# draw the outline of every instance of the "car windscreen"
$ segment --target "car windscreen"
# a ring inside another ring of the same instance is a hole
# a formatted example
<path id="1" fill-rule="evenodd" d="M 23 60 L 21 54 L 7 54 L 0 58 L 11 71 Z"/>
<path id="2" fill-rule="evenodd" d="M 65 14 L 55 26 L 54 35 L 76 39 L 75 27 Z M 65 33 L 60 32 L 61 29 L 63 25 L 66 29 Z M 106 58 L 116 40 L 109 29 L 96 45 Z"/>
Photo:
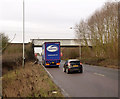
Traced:
<path id="1" fill-rule="evenodd" d="M 80 61 L 70 61 L 70 64 L 73 64 L 80 65 Z"/>

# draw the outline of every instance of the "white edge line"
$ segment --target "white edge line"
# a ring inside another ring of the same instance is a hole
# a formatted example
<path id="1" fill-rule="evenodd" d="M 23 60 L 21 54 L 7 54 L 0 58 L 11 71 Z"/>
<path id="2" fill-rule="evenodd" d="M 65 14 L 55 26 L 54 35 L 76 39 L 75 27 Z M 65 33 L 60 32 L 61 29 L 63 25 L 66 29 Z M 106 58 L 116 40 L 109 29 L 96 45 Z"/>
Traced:
<path id="1" fill-rule="evenodd" d="M 53 80 L 53 77 L 43 65 L 41 64 L 45 70 L 49 75 Z"/>
<path id="2" fill-rule="evenodd" d="M 41 63 L 42 66 L 48 74 L 52 79 L 57 86 L 60 88 L 63 93 L 65 97 L 70 97 L 70 95 L 68 95 L 68 94 L 60 85 L 58 86 L 58 84 L 56 80 L 55 79 L 53 80 L 53 77 L 43 65 Z"/>

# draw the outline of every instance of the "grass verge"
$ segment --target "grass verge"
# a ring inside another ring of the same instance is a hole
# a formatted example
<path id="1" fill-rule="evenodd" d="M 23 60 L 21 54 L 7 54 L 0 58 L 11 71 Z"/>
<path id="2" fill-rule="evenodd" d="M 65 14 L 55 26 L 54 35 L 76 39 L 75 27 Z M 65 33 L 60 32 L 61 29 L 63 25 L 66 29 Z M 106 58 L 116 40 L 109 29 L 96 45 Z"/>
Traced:
<path id="1" fill-rule="evenodd" d="M 92 65 L 105 67 L 117 69 L 120 69 L 120 67 L 118 67 L 118 60 L 117 59 L 115 60 L 110 59 L 96 58 L 84 58 L 80 59 L 82 63 Z"/>
<path id="2" fill-rule="evenodd" d="M 63 96 L 60 90 L 54 83 L 48 75 L 44 69 L 41 65 L 36 64 L 32 66 L 33 63 L 31 62 L 27 63 L 26 62 L 25 68 L 22 68 L 22 66 L 15 70 L 9 71 L 7 74 L 3 75 L 2 81 L 3 83 L 3 97 L 63 97 Z"/>

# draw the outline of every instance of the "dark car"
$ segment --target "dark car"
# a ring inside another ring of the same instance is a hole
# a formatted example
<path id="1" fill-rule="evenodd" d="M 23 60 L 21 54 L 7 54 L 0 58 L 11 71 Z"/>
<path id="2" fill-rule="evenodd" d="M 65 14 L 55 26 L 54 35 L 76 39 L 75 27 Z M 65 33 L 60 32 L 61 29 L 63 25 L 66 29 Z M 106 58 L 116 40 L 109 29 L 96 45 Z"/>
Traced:
<path id="1" fill-rule="evenodd" d="M 83 71 L 82 63 L 77 59 L 70 59 L 66 61 L 63 67 L 63 71 L 67 73 L 68 74 L 75 71 L 82 73 Z"/>

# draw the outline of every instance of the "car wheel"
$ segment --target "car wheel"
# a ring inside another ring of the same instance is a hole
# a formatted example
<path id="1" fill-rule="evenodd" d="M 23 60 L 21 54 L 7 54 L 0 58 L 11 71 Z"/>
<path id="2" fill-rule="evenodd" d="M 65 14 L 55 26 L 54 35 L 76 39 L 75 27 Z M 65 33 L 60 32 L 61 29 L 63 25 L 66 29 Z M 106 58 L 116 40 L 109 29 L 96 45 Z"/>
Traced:
<path id="1" fill-rule="evenodd" d="M 63 72 L 66 72 L 66 70 L 63 66 Z"/>
<path id="2" fill-rule="evenodd" d="M 79 73 L 83 73 L 83 69 L 79 69 L 78 73 L 79 71 Z"/>
<path id="3" fill-rule="evenodd" d="M 68 75 L 70 72 L 67 67 L 66 72 Z"/>

